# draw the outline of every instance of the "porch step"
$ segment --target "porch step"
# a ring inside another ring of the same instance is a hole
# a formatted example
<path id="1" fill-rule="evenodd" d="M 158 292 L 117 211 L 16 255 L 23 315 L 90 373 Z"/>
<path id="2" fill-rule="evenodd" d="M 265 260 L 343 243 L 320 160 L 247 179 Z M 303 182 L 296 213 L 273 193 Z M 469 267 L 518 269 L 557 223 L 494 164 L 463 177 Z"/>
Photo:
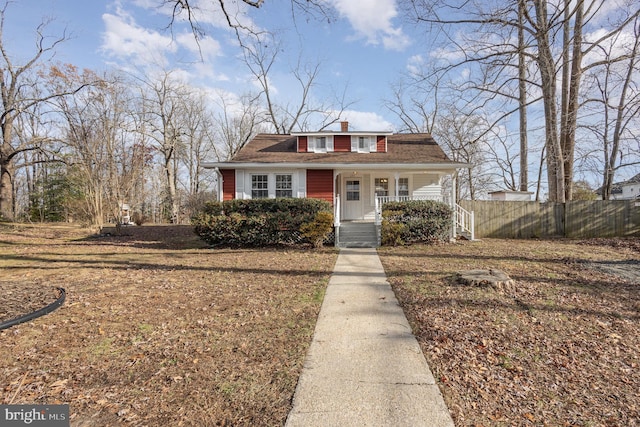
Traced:
<path id="1" fill-rule="evenodd" d="M 456 230 L 456 235 L 457 237 L 461 237 L 467 240 L 471 240 L 471 233 L 468 231 L 459 227 L 457 227 Z"/>
<path id="2" fill-rule="evenodd" d="M 378 241 L 378 231 L 375 223 L 361 222 L 343 222 L 339 228 L 339 237 L 338 246 L 344 248 L 374 248 L 379 246 Z"/>

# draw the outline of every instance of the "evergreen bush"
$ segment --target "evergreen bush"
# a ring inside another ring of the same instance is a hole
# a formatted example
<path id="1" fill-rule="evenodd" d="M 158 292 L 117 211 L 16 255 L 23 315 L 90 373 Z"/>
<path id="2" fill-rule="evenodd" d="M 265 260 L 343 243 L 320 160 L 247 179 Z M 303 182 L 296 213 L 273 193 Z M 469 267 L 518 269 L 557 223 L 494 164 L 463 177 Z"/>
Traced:
<path id="1" fill-rule="evenodd" d="M 332 212 L 320 211 L 315 216 L 313 221 L 302 224 L 300 231 L 305 238 L 312 242 L 314 248 L 320 248 L 327 239 L 333 228 L 334 218 Z"/>
<path id="2" fill-rule="evenodd" d="M 446 241 L 450 235 L 453 213 L 451 208 L 444 203 L 427 200 L 420 201 L 415 200 L 402 202 L 388 202 L 383 205 L 382 240 L 382 245 L 399 245 L 415 243 L 432 243 L 438 241 Z"/>
<path id="3" fill-rule="evenodd" d="M 209 202 L 191 218 L 195 231 L 202 239 L 211 245 L 218 246 L 244 246 L 253 247 L 296 244 L 303 243 L 315 243 L 304 236 L 301 232 L 302 226 L 316 221 L 318 212 L 325 212 L 332 215 L 332 207 L 330 203 L 317 199 L 282 198 L 278 199 L 260 199 L 240 200 L 236 199 L 222 202 Z"/>

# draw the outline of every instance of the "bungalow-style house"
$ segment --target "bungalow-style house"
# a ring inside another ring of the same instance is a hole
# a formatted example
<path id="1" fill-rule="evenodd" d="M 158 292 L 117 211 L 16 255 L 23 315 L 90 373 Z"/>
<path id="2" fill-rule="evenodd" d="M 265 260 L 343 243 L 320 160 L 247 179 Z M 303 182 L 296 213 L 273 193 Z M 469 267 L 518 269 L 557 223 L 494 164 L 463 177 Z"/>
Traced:
<path id="1" fill-rule="evenodd" d="M 381 205 L 386 201 L 401 200 L 436 200 L 448 203 L 455 209 L 458 226 L 452 223 L 452 237 L 462 222 L 467 225 L 472 223 L 450 195 L 443 194 L 442 183 L 443 178 L 468 165 L 451 161 L 429 134 L 398 134 L 376 131 L 350 131 L 347 122 L 341 122 L 341 131 L 302 132 L 283 135 L 279 134 L 259 134 L 249 142 L 228 162 L 204 163 L 204 168 L 214 168 L 218 175 L 218 196 L 220 200 L 291 197 L 304 197 L 324 199 L 332 203 L 334 210 L 337 245 L 345 242 L 348 224 L 359 223 L 380 224 Z"/>

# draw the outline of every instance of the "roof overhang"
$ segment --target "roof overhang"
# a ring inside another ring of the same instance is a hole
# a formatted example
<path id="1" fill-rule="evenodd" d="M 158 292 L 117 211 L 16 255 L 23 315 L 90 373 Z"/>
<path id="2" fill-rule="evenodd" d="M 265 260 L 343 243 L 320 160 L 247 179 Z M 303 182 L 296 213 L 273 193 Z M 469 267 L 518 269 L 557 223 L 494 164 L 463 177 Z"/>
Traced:
<path id="1" fill-rule="evenodd" d="M 357 136 L 366 136 L 364 135 L 379 136 L 377 135 L 389 136 L 394 135 L 394 132 L 388 131 L 350 131 L 342 132 L 338 131 L 334 132 L 330 131 L 320 131 L 318 132 L 293 132 L 289 135 L 296 137 L 301 136 L 334 136 L 338 135 Z"/>
<path id="2" fill-rule="evenodd" d="M 290 162 L 268 163 L 244 162 L 204 162 L 201 166 L 207 169 L 313 169 L 330 169 L 338 171 L 369 170 L 392 170 L 413 171 L 417 172 L 424 171 L 454 171 L 459 169 L 470 168 L 472 164 L 451 162 L 452 163 L 428 163 L 424 164 L 408 163 L 294 163 Z"/>

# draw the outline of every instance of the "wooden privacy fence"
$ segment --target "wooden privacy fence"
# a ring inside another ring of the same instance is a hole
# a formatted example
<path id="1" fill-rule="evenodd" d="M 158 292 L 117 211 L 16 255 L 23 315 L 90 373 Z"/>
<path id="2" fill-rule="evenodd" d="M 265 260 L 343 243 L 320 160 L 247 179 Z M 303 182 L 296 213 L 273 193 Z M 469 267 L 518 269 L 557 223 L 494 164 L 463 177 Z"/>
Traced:
<path id="1" fill-rule="evenodd" d="M 564 237 L 575 238 L 640 236 L 640 201 L 628 200 L 600 201 L 573 201 L 565 203 L 547 203 L 512 201 L 473 201 L 463 200 L 458 202 L 464 209 L 475 212 L 475 238 L 489 237 L 500 238 L 535 238 Z"/>

